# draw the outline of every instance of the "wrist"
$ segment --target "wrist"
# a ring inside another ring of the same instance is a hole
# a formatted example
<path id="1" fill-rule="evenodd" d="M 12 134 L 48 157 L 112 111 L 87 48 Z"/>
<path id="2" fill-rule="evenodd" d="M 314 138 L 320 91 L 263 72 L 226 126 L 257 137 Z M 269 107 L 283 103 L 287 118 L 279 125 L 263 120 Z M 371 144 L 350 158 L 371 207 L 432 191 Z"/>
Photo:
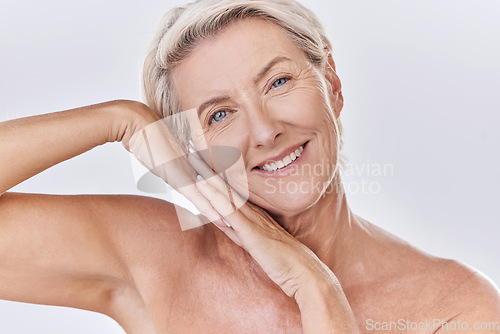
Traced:
<path id="1" fill-rule="evenodd" d="M 106 107 L 106 111 L 110 119 L 111 124 L 109 127 L 108 138 L 108 142 L 122 142 L 126 148 L 128 146 L 128 142 L 134 133 L 149 124 L 160 119 L 151 109 L 141 102 L 130 100 L 115 100 L 107 103 Z"/>
<path id="2" fill-rule="evenodd" d="M 334 276 L 329 279 L 320 278 L 312 279 L 308 284 L 301 287 L 295 295 L 295 299 L 300 309 L 304 333 L 359 333 L 356 320 L 338 280 Z"/>
<path id="3" fill-rule="evenodd" d="M 327 303 L 332 295 L 339 293 L 344 294 L 340 286 L 340 285 L 335 277 L 329 279 L 322 277 L 312 277 L 312 276 L 302 283 L 298 288 L 294 296 L 294 297 L 300 309 L 305 308 L 313 304 L 317 305 L 317 303 Z"/>

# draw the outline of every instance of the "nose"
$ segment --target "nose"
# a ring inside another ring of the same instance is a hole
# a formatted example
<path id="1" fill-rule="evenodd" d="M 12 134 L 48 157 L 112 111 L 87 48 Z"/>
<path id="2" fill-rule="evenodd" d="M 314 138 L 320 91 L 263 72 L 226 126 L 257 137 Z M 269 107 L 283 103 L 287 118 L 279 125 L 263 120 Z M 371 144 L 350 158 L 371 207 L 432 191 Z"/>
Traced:
<path id="1" fill-rule="evenodd" d="M 248 124 L 252 138 L 252 146 L 256 148 L 260 148 L 274 145 L 279 137 L 285 132 L 285 125 L 274 113 L 261 106 L 253 106 L 248 114 Z"/>

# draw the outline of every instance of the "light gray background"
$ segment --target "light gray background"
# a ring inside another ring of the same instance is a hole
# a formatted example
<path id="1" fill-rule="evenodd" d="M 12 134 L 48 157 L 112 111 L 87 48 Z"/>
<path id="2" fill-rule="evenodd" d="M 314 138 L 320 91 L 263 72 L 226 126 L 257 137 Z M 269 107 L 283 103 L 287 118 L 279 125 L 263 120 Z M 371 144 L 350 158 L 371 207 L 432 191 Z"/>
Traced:
<path id="1" fill-rule="evenodd" d="M 309 1 L 302 2 L 315 11 L 327 27 L 335 48 L 334 57 L 343 85 L 345 103 L 342 118 L 345 129 L 345 153 L 357 171 L 344 178 L 350 188 L 349 201 L 355 212 L 428 252 L 444 257 L 457 259 L 477 268 L 499 283 L 500 271 L 498 263 L 500 222 L 498 217 L 500 178 L 499 135 L 496 129 L 500 123 L 500 70 L 499 21 L 500 5 L 498 1 L 429 0 L 413 1 L 390 0 Z M 144 51 L 162 14 L 179 1 L 122 1 L 2 0 L 0 14 L 0 121 L 76 107 L 118 98 L 139 99 L 139 74 Z M 53 168 L 15 188 L 16 191 L 52 193 L 137 193 L 131 171 L 128 153 L 118 144 L 109 144 Z M 112 320 L 102 315 L 78 310 L 0 301 L 0 333 L 124 333 Z M 393 171 L 381 176 L 373 175 L 377 164 L 390 164 Z M 355 191 L 362 181 L 372 185 L 371 192 Z"/>

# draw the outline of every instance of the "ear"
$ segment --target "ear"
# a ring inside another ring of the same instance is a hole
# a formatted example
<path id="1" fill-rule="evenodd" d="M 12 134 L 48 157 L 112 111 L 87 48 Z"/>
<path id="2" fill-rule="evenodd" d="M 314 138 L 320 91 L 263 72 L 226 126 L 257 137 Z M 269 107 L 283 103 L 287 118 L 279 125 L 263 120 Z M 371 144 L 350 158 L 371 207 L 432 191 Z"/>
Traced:
<path id="1" fill-rule="evenodd" d="M 341 88 L 341 83 L 339 78 L 336 73 L 336 69 L 334 60 L 333 60 L 331 52 L 328 52 L 326 65 L 325 72 L 325 76 L 326 80 L 329 90 L 330 102 L 336 118 L 338 118 L 343 107 L 343 98 Z"/>

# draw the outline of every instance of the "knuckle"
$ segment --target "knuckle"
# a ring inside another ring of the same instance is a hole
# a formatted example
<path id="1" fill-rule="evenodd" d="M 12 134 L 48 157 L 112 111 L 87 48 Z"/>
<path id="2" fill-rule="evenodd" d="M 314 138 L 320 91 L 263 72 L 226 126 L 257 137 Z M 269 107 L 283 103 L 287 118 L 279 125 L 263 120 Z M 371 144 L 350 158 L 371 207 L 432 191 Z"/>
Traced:
<path id="1" fill-rule="evenodd" d="M 221 209 L 221 214 L 224 216 L 226 216 L 234 212 L 234 208 L 230 201 L 228 200 L 226 200 L 223 205 Z"/>
<path id="2" fill-rule="evenodd" d="M 208 189 L 207 190 L 207 195 L 210 201 L 212 199 L 217 199 L 218 197 L 218 193 L 216 189 L 214 188 L 210 188 Z"/>

